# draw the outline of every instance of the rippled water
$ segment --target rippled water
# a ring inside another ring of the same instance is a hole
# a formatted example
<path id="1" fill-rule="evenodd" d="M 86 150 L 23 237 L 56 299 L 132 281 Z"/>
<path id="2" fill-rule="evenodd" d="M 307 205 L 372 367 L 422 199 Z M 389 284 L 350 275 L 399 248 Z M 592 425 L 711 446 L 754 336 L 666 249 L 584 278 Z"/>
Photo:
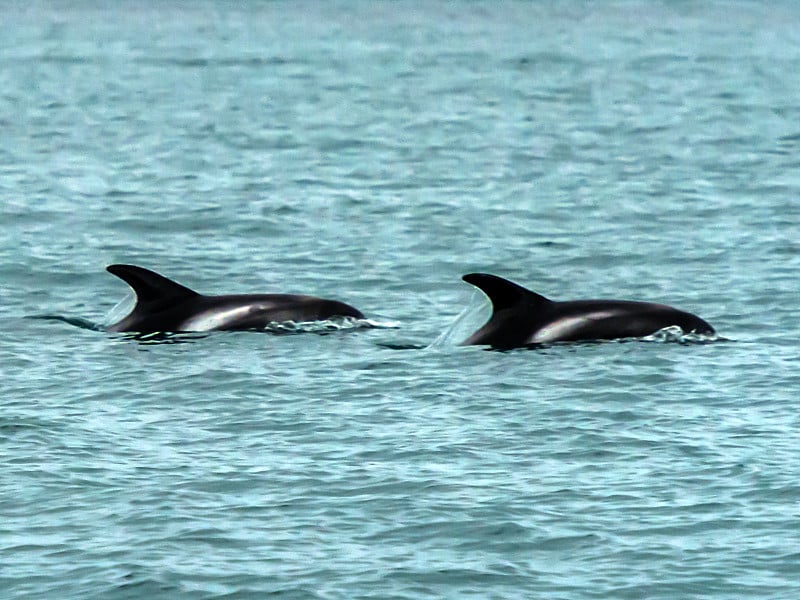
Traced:
<path id="1" fill-rule="evenodd" d="M 366 3 L 86 3 L 8 2 L 0 26 L 0 328 L 0 461 L 0 597 L 17 598 L 432 598 L 792 598 L 800 595 L 800 466 L 798 276 L 800 269 L 800 9 L 793 3 Z M 356 306 L 382 327 L 285 335 L 242 333 L 191 334 L 151 343 L 90 328 L 107 321 L 128 287 L 103 269 L 112 262 L 140 263 L 205 293 L 296 292 L 335 298 Z M 723 339 L 712 343 L 679 343 L 672 339 L 569 345 L 504 352 L 457 346 L 489 315 L 484 297 L 459 280 L 473 270 L 499 274 L 555 299 L 605 297 L 660 301 L 694 312 L 713 324 Z"/>

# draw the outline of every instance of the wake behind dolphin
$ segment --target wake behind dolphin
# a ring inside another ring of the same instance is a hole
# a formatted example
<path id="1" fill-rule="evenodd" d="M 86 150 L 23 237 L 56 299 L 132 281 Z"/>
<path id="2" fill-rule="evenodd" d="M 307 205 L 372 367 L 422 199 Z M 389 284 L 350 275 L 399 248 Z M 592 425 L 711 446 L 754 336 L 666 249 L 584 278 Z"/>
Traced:
<path id="1" fill-rule="evenodd" d="M 136 303 L 130 314 L 108 327 L 108 331 L 145 333 L 166 332 L 195 332 L 229 330 L 262 330 L 277 323 L 300 323 L 330 321 L 334 319 L 365 319 L 358 309 L 339 301 L 303 295 L 275 294 L 246 294 L 211 296 L 201 294 L 148 269 L 132 265 L 115 264 L 107 267 L 109 272 L 119 277 L 129 284 L 136 294 Z"/>
<path id="2" fill-rule="evenodd" d="M 603 340 L 644 337 L 670 327 L 679 327 L 684 334 L 714 335 L 715 329 L 698 316 L 661 304 L 620 300 L 585 300 L 556 302 L 501 277 L 483 273 L 471 273 L 463 276 L 463 280 L 477 287 L 488 296 L 492 304 L 493 312 L 488 322 L 464 341 L 462 345 L 487 345 L 502 349 L 557 342 Z"/>

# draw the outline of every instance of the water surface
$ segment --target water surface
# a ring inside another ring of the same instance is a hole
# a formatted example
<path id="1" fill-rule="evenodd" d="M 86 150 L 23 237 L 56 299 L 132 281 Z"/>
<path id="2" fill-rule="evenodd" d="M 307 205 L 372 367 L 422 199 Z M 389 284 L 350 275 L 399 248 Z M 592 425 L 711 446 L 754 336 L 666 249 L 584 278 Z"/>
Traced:
<path id="1" fill-rule="evenodd" d="M 0 596 L 12 598 L 465 598 L 791 598 L 800 594 L 798 362 L 800 226 L 800 10 L 791 2 L 686 4 L 631 1 L 608 3 L 172 3 L 7 3 L 0 29 L 0 282 L 0 445 Z M 297 335 L 226 333 L 178 337 L 179 343 L 145 343 L 85 327 L 103 323 L 128 289 L 103 269 L 116 261 L 143 265 L 204 293 L 288 292 L 336 298 L 396 327 Z M 456 345 L 488 315 L 484 299 L 459 279 L 472 270 L 497 273 L 554 299 L 613 297 L 664 302 L 700 314 L 726 339 L 708 344 L 641 342 L 569 345 L 502 353 Z"/>

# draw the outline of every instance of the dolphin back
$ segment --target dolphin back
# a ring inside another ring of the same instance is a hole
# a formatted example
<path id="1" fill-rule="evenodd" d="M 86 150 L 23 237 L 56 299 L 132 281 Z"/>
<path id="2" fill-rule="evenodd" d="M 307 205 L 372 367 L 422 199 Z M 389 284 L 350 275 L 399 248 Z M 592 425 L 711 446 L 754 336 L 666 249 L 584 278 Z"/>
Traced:
<path id="1" fill-rule="evenodd" d="M 120 321 L 108 327 L 108 331 L 134 331 L 140 333 L 161 332 L 228 330 L 263 329 L 271 322 L 289 322 L 322 321 L 337 317 L 349 317 L 363 319 L 363 314 L 357 309 L 342 302 L 309 296 L 282 294 L 260 294 L 206 295 L 200 294 L 159 274 L 139 266 L 117 264 L 106 267 L 108 271 L 125 281 L 135 292 L 137 301 L 132 311 Z"/>
<path id="2" fill-rule="evenodd" d="M 663 304 L 623 300 L 584 300 L 556 302 L 500 277 L 488 274 L 474 273 L 463 276 L 464 280 L 482 290 L 492 302 L 493 312 L 489 321 L 465 341 L 464 345 L 489 345 L 499 348 L 511 348 L 532 344 L 566 341 L 597 340 L 644 337 L 667 327 L 678 326 L 685 333 L 714 335 L 714 328 L 698 316 Z"/>

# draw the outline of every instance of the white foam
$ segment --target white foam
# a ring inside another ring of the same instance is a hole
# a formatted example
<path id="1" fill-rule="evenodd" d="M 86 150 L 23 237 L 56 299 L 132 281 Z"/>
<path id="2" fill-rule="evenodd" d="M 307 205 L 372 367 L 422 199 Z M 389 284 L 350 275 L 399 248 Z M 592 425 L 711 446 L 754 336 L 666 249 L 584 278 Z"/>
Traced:
<path id="1" fill-rule="evenodd" d="M 320 333 L 364 328 L 394 328 L 399 327 L 399 323 L 395 322 L 386 322 L 350 317 L 342 317 L 316 321 L 291 321 L 273 322 L 267 323 L 264 327 L 264 331 L 276 333 Z"/>
<path id="2" fill-rule="evenodd" d="M 640 338 L 642 341 L 666 343 L 675 342 L 684 344 L 712 342 L 720 339 L 717 334 L 709 334 L 685 333 L 678 325 L 672 325 L 661 329 L 648 336 Z"/>

